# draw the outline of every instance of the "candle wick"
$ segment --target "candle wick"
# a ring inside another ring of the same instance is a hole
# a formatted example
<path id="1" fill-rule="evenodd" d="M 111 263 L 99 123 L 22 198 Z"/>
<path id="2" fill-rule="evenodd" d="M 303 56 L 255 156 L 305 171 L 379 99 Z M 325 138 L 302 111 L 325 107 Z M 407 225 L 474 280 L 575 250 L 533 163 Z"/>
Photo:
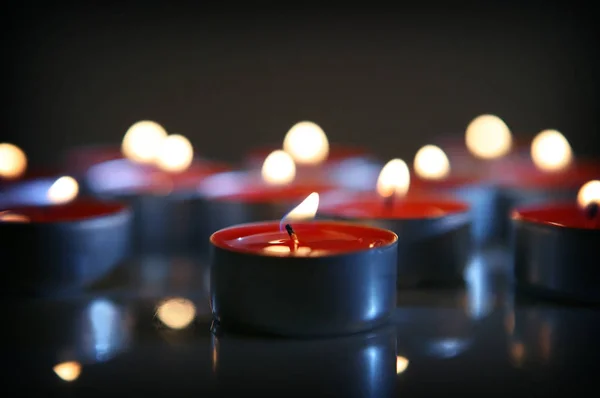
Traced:
<path id="1" fill-rule="evenodd" d="M 299 241 L 297 236 L 295 232 L 290 224 L 286 224 L 285 227 L 286 230 L 289 236 L 292 241 L 293 245 L 293 249 L 294 251 L 298 248 L 299 244 Z"/>
<path id="2" fill-rule="evenodd" d="M 388 209 L 392 209 L 394 207 L 395 199 L 396 196 L 394 191 L 394 193 L 384 199 L 384 203 L 386 208 Z"/>
<path id="3" fill-rule="evenodd" d="M 585 209 L 585 213 L 588 220 L 592 220 L 596 218 L 599 212 L 599 204 L 595 202 L 591 202 Z"/>

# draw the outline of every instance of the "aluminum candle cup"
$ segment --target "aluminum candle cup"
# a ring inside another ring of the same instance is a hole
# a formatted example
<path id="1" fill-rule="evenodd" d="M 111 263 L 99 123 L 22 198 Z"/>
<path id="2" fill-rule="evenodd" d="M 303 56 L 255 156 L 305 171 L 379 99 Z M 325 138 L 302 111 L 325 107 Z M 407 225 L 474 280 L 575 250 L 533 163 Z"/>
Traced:
<path id="1" fill-rule="evenodd" d="M 470 208 L 472 241 L 473 245 L 482 246 L 498 242 L 502 227 L 505 223 L 506 213 L 500 207 L 499 191 L 492 183 L 485 182 L 474 176 L 468 177 L 452 176 L 439 180 L 428 180 L 422 179 L 414 175 L 411 179 L 412 190 L 427 195 L 442 195 L 449 198 L 455 198 L 468 204 Z"/>
<path id="2" fill-rule="evenodd" d="M 2 276 L 3 290 L 12 290 L 36 293 L 60 291 L 85 287 L 109 273 L 126 256 L 129 246 L 129 232 L 131 225 L 131 212 L 122 205 L 85 200 L 76 200 L 67 204 L 43 207 L 15 207 L 5 208 L 0 211 L 0 248 L 3 258 Z"/>
<path id="3" fill-rule="evenodd" d="M 392 395 L 396 382 L 396 343 L 395 328 L 388 326 L 368 332 L 331 339 L 271 339 L 254 336 L 225 335 L 212 337 L 212 362 L 218 389 L 226 395 L 238 395 L 259 394 L 264 397 L 311 396 L 316 390 L 323 396 L 348 398 L 353 397 L 387 397 Z M 268 375 L 269 383 L 264 383 L 264 375 Z"/>
<path id="4" fill-rule="evenodd" d="M 397 264 L 398 270 L 398 287 L 437 286 L 455 285 L 463 282 L 463 270 L 469 260 L 471 245 L 469 206 L 465 203 L 449 200 L 432 199 L 425 197 L 410 197 L 398 200 L 390 206 L 382 198 L 375 194 L 364 193 L 352 195 L 345 194 L 343 199 L 337 194 L 323 198 L 319 211 L 320 217 L 349 220 L 394 231 L 399 236 Z"/>
<path id="5" fill-rule="evenodd" d="M 374 328 L 388 321 L 396 305 L 396 279 L 397 235 L 387 230 L 347 223 L 330 221 L 293 222 L 297 243 L 285 231 L 281 231 L 279 221 L 234 226 L 215 232 L 210 239 L 212 245 L 210 289 L 213 318 L 225 330 L 288 336 L 310 337 L 356 333 Z"/>
<path id="6" fill-rule="evenodd" d="M 87 185 L 94 196 L 106 200 L 118 200 L 127 203 L 134 213 L 132 236 L 134 251 L 139 254 L 158 254 L 188 252 L 190 248 L 192 227 L 191 218 L 190 199 L 194 197 L 196 186 L 209 175 L 225 170 L 227 166 L 198 160 L 193 163 L 190 168 L 178 173 L 165 172 L 152 167 L 137 165 L 126 159 L 119 159 L 93 166 L 86 177 Z"/>
<path id="7" fill-rule="evenodd" d="M 216 174 L 205 179 L 199 186 L 195 197 L 190 201 L 192 214 L 193 225 L 194 248 L 197 253 L 204 256 L 210 251 L 209 238 L 215 231 L 233 225 L 277 219 L 290 210 L 293 206 L 313 192 L 323 192 L 333 189 L 328 183 L 324 182 L 303 183 L 299 182 L 292 182 L 286 185 L 270 185 L 266 183 L 256 173 L 237 171 Z"/>
<path id="8" fill-rule="evenodd" d="M 514 275 L 517 286 L 531 293 L 544 297 L 600 303 L 600 270 L 598 266 L 600 259 L 599 251 L 600 243 L 600 219 L 597 214 L 591 219 L 574 203 L 547 205 L 518 209 L 512 215 L 514 230 L 513 245 Z"/>

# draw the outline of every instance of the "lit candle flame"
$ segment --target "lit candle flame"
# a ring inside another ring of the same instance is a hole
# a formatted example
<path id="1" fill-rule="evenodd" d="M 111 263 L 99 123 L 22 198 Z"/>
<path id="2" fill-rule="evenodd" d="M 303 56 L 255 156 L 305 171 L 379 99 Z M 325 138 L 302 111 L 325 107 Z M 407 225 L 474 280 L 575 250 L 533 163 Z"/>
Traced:
<path id="1" fill-rule="evenodd" d="M 558 171 L 564 169 L 571 163 L 573 156 L 571 146 L 565 137 L 559 132 L 555 130 L 544 130 L 537 135 L 532 142 L 531 147 L 531 153 L 532 159 L 536 167 L 544 171 Z"/>
<path id="2" fill-rule="evenodd" d="M 397 356 L 396 363 L 396 370 L 397 374 L 403 373 L 407 368 L 409 364 L 409 360 L 406 358 L 402 356 Z"/>
<path id="3" fill-rule="evenodd" d="M 7 211 L 3 211 L 5 212 L 0 212 L 0 222 L 7 222 L 22 223 L 26 223 L 30 222 L 30 218 L 24 215 Z"/>
<path id="4" fill-rule="evenodd" d="M 261 170 L 262 178 L 267 184 L 278 185 L 286 185 L 294 180 L 296 173 L 296 167 L 292 156 L 282 150 L 275 150 L 266 157 Z"/>
<path id="5" fill-rule="evenodd" d="M 163 144 L 163 140 L 167 137 L 167 132 L 161 125 L 155 122 L 144 120 L 136 123 L 131 126 L 126 133 L 122 141 L 121 150 L 125 157 L 133 162 L 147 164 L 154 162 L 160 149 Z"/>
<path id="6" fill-rule="evenodd" d="M 80 376 L 82 367 L 80 363 L 76 361 L 71 361 L 67 362 L 60 363 L 54 366 L 53 370 L 58 377 L 65 381 L 70 382 L 74 381 Z"/>
<path id="7" fill-rule="evenodd" d="M 283 229 L 283 226 L 289 221 L 293 221 L 310 220 L 315 218 L 318 209 L 319 203 L 319 193 L 313 192 L 305 199 L 298 205 L 287 214 L 283 217 L 280 223 L 280 228 Z"/>
<path id="8" fill-rule="evenodd" d="M 196 315 L 196 307 L 191 301 L 184 298 L 173 298 L 164 301 L 157 307 L 156 314 L 159 320 L 166 326 L 172 329 L 179 330 L 188 327 L 194 319 Z"/>
<path id="9" fill-rule="evenodd" d="M 450 164 L 448 158 L 442 149 L 433 145 L 426 145 L 419 150 L 415 156 L 414 163 L 414 167 L 416 174 L 422 178 L 430 180 L 441 180 L 447 177 L 450 172 Z"/>
<path id="10" fill-rule="evenodd" d="M 48 200 L 53 204 L 63 204 L 67 203 L 71 201 L 77 197 L 79 191 L 79 187 L 77 181 L 73 178 L 69 176 L 63 176 L 56 180 L 51 186 L 48 190 L 47 195 Z"/>
<path id="11" fill-rule="evenodd" d="M 24 174 L 27 166 L 27 158 L 23 150 L 15 145 L 8 143 L 0 143 L 0 177 L 8 179 L 14 179 L 19 177 Z"/>
<path id="12" fill-rule="evenodd" d="M 379 175 L 377 182 L 377 191 L 380 196 L 387 198 L 394 195 L 403 197 L 407 193 L 410 185 L 410 173 L 407 165 L 402 159 L 392 159 L 384 166 Z"/>
<path id="13" fill-rule="evenodd" d="M 600 180 L 593 180 L 584 184 L 580 189 L 577 198 L 578 204 L 583 210 L 589 206 L 594 203 L 600 206 Z"/>
<path id="14" fill-rule="evenodd" d="M 329 153 L 329 145 L 327 137 L 324 131 L 315 123 L 307 121 L 303 121 L 296 124 L 289 130 L 284 139 L 283 148 L 286 152 L 290 154 L 296 163 L 306 165 L 314 165 L 322 163 L 327 157 Z"/>
<path id="15" fill-rule="evenodd" d="M 484 159 L 493 159 L 501 157 L 505 155 L 510 151 L 512 144 L 512 135 L 507 125 L 498 117 L 494 115 L 481 115 L 476 118 L 468 125 L 465 137 L 467 147 L 471 153 L 477 157 Z"/>
<path id="16" fill-rule="evenodd" d="M 192 145 L 186 137 L 178 134 L 172 134 L 163 139 L 157 152 L 155 161 L 157 166 L 164 171 L 173 172 L 182 172 L 189 168 L 193 161 L 194 154 Z"/>

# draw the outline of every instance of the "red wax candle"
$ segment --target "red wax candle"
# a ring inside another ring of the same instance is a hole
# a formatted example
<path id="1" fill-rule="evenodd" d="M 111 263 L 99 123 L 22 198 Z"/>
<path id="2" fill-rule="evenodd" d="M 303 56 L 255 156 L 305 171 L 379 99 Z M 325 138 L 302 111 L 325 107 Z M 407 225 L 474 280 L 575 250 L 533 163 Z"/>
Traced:
<path id="1" fill-rule="evenodd" d="M 25 206 L 0 209 L 0 248 L 5 266 L 0 271 L 1 280 L 7 284 L 2 288 L 37 292 L 52 291 L 84 287 L 104 276 L 123 260 L 129 249 L 129 234 L 132 218 L 131 213 L 124 205 L 88 200 L 75 200 L 70 203 L 43 207 Z"/>
<path id="2" fill-rule="evenodd" d="M 279 221 L 237 225 L 217 231 L 209 238 L 212 245 L 211 268 L 211 306 L 216 324 L 226 329 L 292 336 L 317 336 L 355 333 L 373 328 L 387 322 L 396 305 L 396 265 L 397 235 L 388 230 L 334 221 L 292 222 L 292 235 L 282 229 Z"/>
<path id="3" fill-rule="evenodd" d="M 248 254 L 281 257 L 311 257 L 339 255 L 390 245 L 396 241 L 396 235 L 389 231 L 352 224 L 330 222 L 310 223 L 304 222 L 294 222 L 293 228 L 298 237 L 297 247 L 286 231 L 280 227 L 280 223 L 268 223 L 252 224 L 223 230 L 213 235 L 210 242 L 221 248 Z"/>
<path id="4" fill-rule="evenodd" d="M 570 203 L 544 204 L 516 209 L 511 216 L 514 229 L 513 259 L 515 279 L 519 287 L 530 293 L 546 298 L 575 300 L 596 303 L 600 302 L 600 271 L 599 265 L 600 229 L 600 215 L 596 206 L 583 210 L 574 201 Z"/>
<path id="5" fill-rule="evenodd" d="M 333 201 L 329 205 L 325 200 L 320 209 L 320 213 L 336 216 L 344 217 L 368 219 L 417 219 L 438 218 L 448 215 L 468 212 L 469 208 L 468 204 L 448 199 L 444 200 L 435 199 L 425 196 L 410 195 L 405 198 L 397 199 L 392 202 L 388 202 L 380 196 L 374 193 L 361 193 L 347 196 L 348 200 Z"/>
<path id="6" fill-rule="evenodd" d="M 323 199 L 318 213 L 324 217 L 332 217 L 356 221 L 389 229 L 397 233 L 399 237 L 398 274 L 398 286 L 403 287 L 412 287 L 426 285 L 448 285 L 462 281 L 462 272 L 470 254 L 470 232 L 471 222 L 469 204 L 449 199 L 434 199 L 427 196 L 409 195 L 403 199 L 398 198 L 391 202 L 374 193 L 357 193 L 353 195 L 339 195 L 333 194 Z"/>

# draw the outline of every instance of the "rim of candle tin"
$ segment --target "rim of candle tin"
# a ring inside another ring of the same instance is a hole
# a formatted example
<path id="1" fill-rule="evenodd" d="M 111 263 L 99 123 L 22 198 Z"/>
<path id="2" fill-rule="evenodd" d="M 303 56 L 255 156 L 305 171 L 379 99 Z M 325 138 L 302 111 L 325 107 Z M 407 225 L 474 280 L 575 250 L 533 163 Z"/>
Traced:
<path id="1" fill-rule="evenodd" d="M 323 183 L 299 182 L 293 181 L 289 184 L 279 186 L 275 185 L 271 186 L 260 181 L 257 173 L 250 171 L 225 171 L 220 173 L 216 173 L 205 178 L 197 187 L 196 193 L 205 199 L 230 203 L 264 204 L 273 203 L 287 202 L 296 200 L 300 201 L 312 193 L 317 192 L 320 194 L 333 191 L 336 187 L 332 184 L 328 182 Z"/>
<path id="2" fill-rule="evenodd" d="M 211 244 L 220 249 L 228 251 L 247 255 L 260 257 L 287 258 L 313 260 L 316 258 L 333 257 L 338 257 L 360 253 L 367 252 L 376 248 L 369 248 L 344 251 L 321 255 L 317 257 L 303 256 L 291 256 L 286 253 L 264 253 L 258 254 L 255 250 L 251 250 L 238 247 L 232 247 L 222 242 L 226 239 L 216 241 L 222 234 L 236 230 L 243 229 L 250 229 L 260 227 L 277 226 L 278 232 L 281 220 L 273 220 L 267 221 L 239 224 L 221 229 L 213 233 L 210 237 Z M 297 222 L 300 224 L 323 225 L 328 225 L 339 226 L 347 228 L 354 228 L 357 230 L 371 230 L 388 236 L 391 240 L 386 242 L 381 246 L 376 247 L 378 248 L 384 248 L 392 246 L 398 242 L 398 235 L 392 231 L 383 228 L 373 227 L 347 221 L 317 220 L 311 221 Z M 271 232 L 269 228 L 262 232 Z M 245 236 L 237 236 L 240 238 Z"/>
<path id="3" fill-rule="evenodd" d="M 546 228 L 560 228 L 566 231 L 581 231 L 587 233 L 600 233 L 600 227 L 592 226 L 587 227 L 566 225 L 562 223 L 542 219 L 538 213 L 554 210 L 560 211 L 577 209 L 578 211 L 583 212 L 576 204 L 569 202 L 557 202 L 540 205 L 533 205 L 514 209 L 511 213 L 511 219 L 516 222 L 520 222 Z"/>
<path id="4" fill-rule="evenodd" d="M 101 221 L 107 218 L 118 216 L 129 213 L 130 209 L 122 203 L 110 201 L 100 201 L 88 199 L 77 199 L 75 201 L 60 205 L 32 206 L 22 206 L 0 207 L 0 213 L 6 213 L 25 216 L 30 219 L 28 221 L 18 222 L 4 222 L 0 221 L 0 225 L 5 227 L 9 225 L 49 225 L 66 224 Z M 59 211 L 70 212 L 74 208 L 82 212 L 73 217 L 58 216 L 53 213 L 49 219 L 44 219 L 44 213 L 49 213 Z M 91 205 L 95 211 L 90 215 L 86 215 L 85 210 L 89 210 Z M 31 211 L 35 211 L 33 216 Z M 42 219 L 38 218 L 41 214 Z"/>
<path id="5" fill-rule="evenodd" d="M 470 212 L 471 206 L 466 202 L 446 197 L 436 199 L 430 195 L 414 196 L 409 195 L 404 198 L 398 198 L 396 203 L 429 204 L 431 208 L 440 208 L 432 204 L 442 204 L 442 206 L 448 206 L 451 208 L 441 209 L 443 214 L 435 215 L 402 217 L 376 216 L 369 214 L 348 213 L 342 210 L 347 204 L 362 204 L 383 203 L 385 199 L 380 197 L 371 195 L 367 196 L 359 194 L 353 195 L 352 193 L 336 192 L 335 196 L 331 195 L 324 198 L 320 204 L 318 213 L 323 215 L 341 217 L 351 217 L 355 219 L 394 220 L 436 220 L 455 215 L 465 214 Z"/>

